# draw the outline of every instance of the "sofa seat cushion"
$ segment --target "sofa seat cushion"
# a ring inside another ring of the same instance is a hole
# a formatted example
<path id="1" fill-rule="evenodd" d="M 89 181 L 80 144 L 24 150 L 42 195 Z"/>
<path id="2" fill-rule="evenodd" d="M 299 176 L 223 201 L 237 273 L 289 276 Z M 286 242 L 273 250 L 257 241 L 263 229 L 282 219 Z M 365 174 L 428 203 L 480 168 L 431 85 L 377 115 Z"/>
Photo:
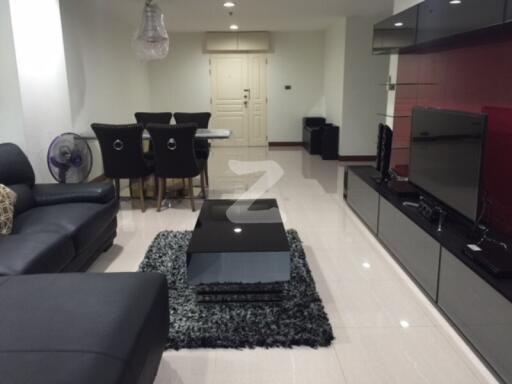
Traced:
<path id="1" fill-rule="evenodd" d="M 77 252 L 86 247 L 97 238 L 102 231 L 113 221 L 117 214 L 118 208 L 118 202 L 114 200 L 107 204 L 83 203 L 63 204 L 48 206 L 36 207 L 16 217 L 14 223 L 14 228 L 13 233 L 18 234 L 32 234 L 47 230 L 57 231 L 69 235 L 72 239 Z"/>
<path id="2" fill-rule="evenodd" d="M 0 278 L 0 307 L 3 311 L 0 320 L 0 372 L 8 372 L 11 384 L 26 383 L 79 384 L 84 383 L 152 383 L 166 342 L 169 322 L 167 284 L 163 275 L 150 273 L 96 274 L 83 273 L 77 274 L 37 275 Z"/>
<path id="3" fill-rule="evenodd" d="M 19 234 L 12 234 L 8 236 L 0 237 L 0 276 L 7 275 L 30 274 L 56 272 L 63 270 L 66 265 L 75 257 L 74 245 L 70 237 L 63 233 L 45 231 L 35 233 Z"/>

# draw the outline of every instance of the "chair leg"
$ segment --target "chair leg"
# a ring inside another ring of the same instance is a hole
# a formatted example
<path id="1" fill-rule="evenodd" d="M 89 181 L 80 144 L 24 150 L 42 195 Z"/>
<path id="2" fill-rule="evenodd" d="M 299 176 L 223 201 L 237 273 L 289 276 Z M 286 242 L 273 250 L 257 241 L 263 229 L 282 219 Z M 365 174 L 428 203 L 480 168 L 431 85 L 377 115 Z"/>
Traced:
<path id="1" fill-rule="evenodd" d="M 139 181 L 139 189 L 141 208 L 142 212 L 145 212 L 145 208 L 144 189 L 144 178 L 140 178 Z"/>
<path id="2" fill-rule="evenodd" d="M 206 194 L 205 179 L 206 177 L 205 170 L 203 170 L 200 175 L 201 185 L 201 189 L 203 197 L 206 201 L 207 197 Z"/>
<path id="3" fill-rule="evenodd" d="M 158 185 L 158 189 L 157 208 L 157 212 L 160 212 L 164 194 L 165 189 L 164 182 L 165 184 L 165 179 L 159 178 L 157 180 Z"/>
<path id="4" fill-rule="evenodd" d="M 195 204 L 193 190 L 193 179 L 191 178 L 189 178 L 189 194 L 192 210 L 194 213 L 195 211 Z"/>
<path id="5" fill-rule="evenodd" d="M 157 199 L 157 197 L 159 193 L 159 181 L 156 175 L 154 175 L 153 180 L 154 184 L 153 195 L 154 199 Z"/>
<path id="6" fill-rule="evenodd" d="M 204 173 L 205 173 L 206 182 L 206 186 L 210 187 L 208 186 L 210 185 L 209 182 L 208 163 L 208 158 L 205 163 Z"/>
<path id="7" fill-rule="evenodd" d="M 182 179 L 182 181 L 183 191 L 187 190 L 186 189 L 186 179 Z M 186 192 L 184 192 L 182 192 L 184 193 Z"/>
<path id="8" fill-rule="evenodd" d="M 115 180 L 114 178 L 114 182 L 116 193 L 117 198 L 120 199 L 120 181 L 117 177 Z"/>

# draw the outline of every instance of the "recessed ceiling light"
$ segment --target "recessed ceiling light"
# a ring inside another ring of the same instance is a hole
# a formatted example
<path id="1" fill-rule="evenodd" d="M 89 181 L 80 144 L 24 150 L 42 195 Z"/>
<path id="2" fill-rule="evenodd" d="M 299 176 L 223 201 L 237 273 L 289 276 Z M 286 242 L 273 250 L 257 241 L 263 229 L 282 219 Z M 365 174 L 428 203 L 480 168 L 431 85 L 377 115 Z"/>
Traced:
<path id="1" fill-rule="evenodd" d="M 223 6 L 227 8 L 231 8 L 235 7 L 236 4 L 234 2 L 230 1 L 228 1 L 224 2 Z"/>
<path id="2" fill-rule="evenodd" d="M 398 27 L 402 27 L 404 25 L 403 22 L 397 22 L 393 24 L 395 25 L 393 26 Z"/>
<path id="3" fill-rule="evenodd" d="M 239 26 L 235 24 L 234 24 L 230 26 L 230 29 L 233 30 L 238 30 L 239 28 Z"/>
<path id="4" fill-rule="evenodd" d="M 449 4 L 454 5 L 458 5 L 462 3 L 462 0 L 450 0 L 449 3 Z"/>
<path id="5" fill-rule="evenodd" d="M 399 322 L 401 323 L 400 324 L 402 328 L 408 328 L 410 327 L 410 323 L 408 321 L 404 320 L 403 320 Z"/>
<path id="6" fill-rule="evenodd" d="M 242 232 L 242 228 L 238 227 L 236 227 L 235 229 L 234 227 L 234 232 L 238 234 Z"/>
<path id="7" fill-rule="evenodd" d="M 362 264 L 363 268 L 368 269 L 372 268 L 371 267 L 371 264 L 367 262 L 365 262 Z"/>

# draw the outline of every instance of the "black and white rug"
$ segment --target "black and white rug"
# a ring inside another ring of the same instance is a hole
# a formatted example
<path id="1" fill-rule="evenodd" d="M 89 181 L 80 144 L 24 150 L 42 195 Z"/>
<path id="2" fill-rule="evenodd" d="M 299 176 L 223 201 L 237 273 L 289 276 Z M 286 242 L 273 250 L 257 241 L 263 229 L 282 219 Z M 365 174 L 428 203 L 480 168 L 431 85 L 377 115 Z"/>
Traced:
<path id="1" fill-rule="evenodd" d="M 162 232 L 155 238 L 139 268 L 140 272 L 159 272 L 167 276 L 169 292 L 170 325 L 167 349 L 222 348 L 249 348 L 262 347 L 267 348 L 280 347 L 307 346 L 315 348 L 329 346 L 334 338 L 331 326 L 318 293 L 304 253 L 301 241 L 296 231 L 290 229 L 287 234 L 291 249 L 292 260 L 291 280 L 284 285 L 284 300 L 277 303 L 198 303 L 195 288 L 188 286 L 186 278 L 186 252 L 192 233 L 188 231 L 178 232 Z"/>

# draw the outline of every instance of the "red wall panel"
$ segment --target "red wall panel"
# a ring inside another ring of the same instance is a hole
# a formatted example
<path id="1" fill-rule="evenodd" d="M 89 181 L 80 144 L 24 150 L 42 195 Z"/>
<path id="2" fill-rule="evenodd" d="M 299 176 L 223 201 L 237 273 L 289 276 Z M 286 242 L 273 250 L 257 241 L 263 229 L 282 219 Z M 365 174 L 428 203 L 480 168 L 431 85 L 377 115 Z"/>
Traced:
<path id="1" fill-rule="evenodd" d="M 489 119 L 484 156 L 482 183 L 482 191 L 489 203 L 485 220 L 496 230 L 512 235 L 512 35 L 498 39 L 490 37 L 477 42 L 459 42 L 440 51 L 424 53 L 401 55 L 399 59 L 397 83 L 414 83 L 419 85 L 398 85 L 396 93 L 395 115 L 400 116 L 411 116 L 413 106 L 424 106 L 489 114 Z M 393 147 L 392 166 L 403 175 L 407 173 L 409 157 L 408 151 L 411 128 L 411 117 L 396 117 L 394 123 L 395 137 Z"/>

